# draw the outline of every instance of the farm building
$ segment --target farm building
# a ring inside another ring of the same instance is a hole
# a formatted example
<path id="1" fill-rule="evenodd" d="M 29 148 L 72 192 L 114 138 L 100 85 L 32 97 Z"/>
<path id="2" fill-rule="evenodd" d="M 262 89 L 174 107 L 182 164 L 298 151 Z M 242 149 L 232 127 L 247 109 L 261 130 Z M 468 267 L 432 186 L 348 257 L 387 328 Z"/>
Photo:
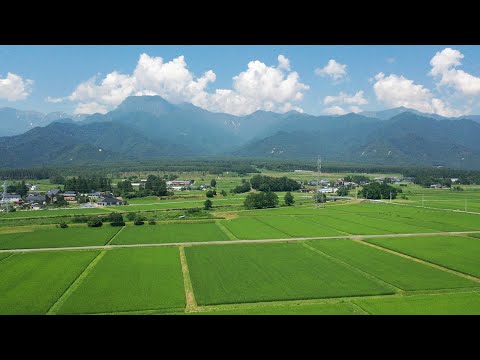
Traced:
<path id="1" fill-rule="evenodd" d="M 71 191 L 68 191 L 63 194 L 65 200 L 69 202 L 75 202 L 76 200 L 76 196 L 77 196 L 75 192 Z"/>
<path id="2" fill-rule="evenodd" d="M 99 201 L 97 201 L 97 204 L 101 206 L 121 205 L 122 205 L 125 203 L 121 200 L 110 196 L 111 197 L 106 197 Z"/>
<path id="3" fill-rule="evenodd" d="M 1 202 L 4 203 L 15 203 L 20 201 L 21 200 L 21 196 L 17 194 L 7 194 L 3 197 Z"/>
<path id="4" fill-rule="evenodd" d="M 171 180 L 173 181 L 168 181 L 166 182 L 167 186 L 171 187 L 172 186 L 188 186 L 192 184 L 193 182 L 193 180 Z"/>

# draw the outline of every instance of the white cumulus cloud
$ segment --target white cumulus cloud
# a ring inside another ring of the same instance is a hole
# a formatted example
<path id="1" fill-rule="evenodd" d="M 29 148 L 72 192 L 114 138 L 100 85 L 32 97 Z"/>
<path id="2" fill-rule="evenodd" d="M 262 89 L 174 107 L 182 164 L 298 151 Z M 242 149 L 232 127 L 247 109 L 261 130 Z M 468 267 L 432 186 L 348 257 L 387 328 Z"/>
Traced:
<path id="1" fill-rule="evenodd" d="M 326 113 L 332 115 L 342 115 L 347 114 L 347 111 L 343 108 L 339 106 L 334 106 L 327 108 L 323 111 Z"/>
<path id="2" fill-rule="evenodd" d="M 363 91 L 359 91 L 354 94 L 355 95 L 350 95 L 344 92 L 340 92 L 339 95 L 335 96 L 326 96 L 324 99 L 324 104 L 327 105 L 335 103 L 351 104 L 360 105 L 368 104 L 368 102 L 364 97 L 364 93 Z"/>
<path id="3" fill-rule="evenodd" d="M 462 111 L 453 108 L 444 103 L 442 100 L 435 97 L 430 90 L 419 84 L 415 84 L 413 80 L 408 79 L 403 76 L 399 76 L 394 74 L 387 76 L 381 72 L 374 77 L 375 81 L 373 86 L 377 99 L 389 106 L 396 107 L 403 106 L 427 113 L 433 113 L 448 117 L 453 117 L 463 115 Z"/>
<path id="4" fill-rule="evenodd" d="M 364 105 L 369 103 L 364 97 L 364 91 L 357 91 L 354 95 L 350 95 L 344 92 L 340 92 L 338 96 L 326 96 L 323 101 L 324 105 L 328 105 L 337 104 L 323 110 L 328 114 L 346 114 L 347 112 L 344 107 L 349 105 L 350 112 L 358 113 L 363 110 L 357 105 Z"/>
<path id="5" fill-rule="evenodd" d="M 166 63 L 161 57 L 152 57 L 145 53 L 140 55 L 137 65 L 132 74 L 123 74 L 116 71 L 111 72 L 102 79 L 92 78 L 78 85 L 68 99 L 77 103 L 75 113 L 105 112 L 120 104 L 125 98 L 131 95 L 159 95 L 172 103 L 188 102 L 211 111 L 224 112 L 237 115 L 243 115 L 251 113 L 257 110 L 265 110 L 283 112 L 291 110 L 303 111 L 296 103 L 302 100 L 304 91 L 310 88 L 306 85 L 301 83 L 297 72 L 291 71 L 290 62 L 284 55 L 278 55 L 278 66 L 269 66 L 257 60 L 249 63 L 247 69 L 233 78 L 233 89 L 218 89 L 213 92 L 207 92 L 208 85 L 216 80 L 216 75 L 212 70 L 206 71 L 201 77 L 196 77 L 188 68 L 184 56 L 180 56 Z"/>
<path id="6" fill-rule="evenodd" d="M 27 79 L 23 79 L 21 76 L 8 72 L 6 78 L 0 78 L 0 99 L 5 99 L 9 101 L 14 101 L 23 100 L 27 98 L 31 93 L 33 84 L 33 80 Z"/>
<path id="7" fill-rule="evenodd" d="M 462 95 L 471 96 L 476 96 L 480 95 L 480 78 L 470 74 L 462 70 L 456 69 L 457 67 L 461 65 L 461 60 L 465 57 L 460 51 L 449 48 L 446 48 L 440 52 L 437 52 L 430 62 L 432 68 L 430 72 L 431 75 L 439 79 L 438 86 L 448 86 L 452 87 Z"/>
<path id="8" fill-rule="evenodd" d="M 56 98 L 48 96 L 47 95 L 47 99 L 46 97 L 45 100 L 46 102 L 55 103 L 60 103 L 64 101 L 64 98 Z"/>
<path id="9" fill-rule="evenodd" d="M 342 64 L 333 59 L 330 59 L 327 64 L 323 68 L 319 68 L 315 69 L 315 74 L 319 76 L 329 76 L 335 81 L 339 80 L 343 78 L 347 75 L 347 65 Z"/>

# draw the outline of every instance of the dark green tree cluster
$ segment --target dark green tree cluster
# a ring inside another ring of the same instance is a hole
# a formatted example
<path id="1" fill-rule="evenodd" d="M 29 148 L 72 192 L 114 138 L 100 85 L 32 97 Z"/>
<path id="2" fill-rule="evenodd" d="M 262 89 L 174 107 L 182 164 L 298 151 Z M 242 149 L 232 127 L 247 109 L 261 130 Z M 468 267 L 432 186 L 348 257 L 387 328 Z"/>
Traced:
<path id="1" fill-rule="evenodd" d="M 124 194 L 135 191 L 134 190 L 133 187 L 130 181 L 128 180 L 122 180 L 124 181 L 119 181 L 117 184 L 117 190 L 120 194 Z"/>
<path id="2" fill-rule="evenodd" d="M 230 191 L 233 193 L 245 193 L 250 191 L 251 189 L 251 185 L 249 181 L 244 179 L 242 179 L 242 184 L 237 186 Z"/>
<path id="3" fill-rule="evenodd" d="M 115 212 L 115 213 L 110 214 L 111 224 L 111 226 L 125 226 L 125 223 L 122 214 L 118 213 Z"/>
<path id="4" fill-rule="evenodd" d="M 339 189 L 338 187 L 337 194 L 339 196 L 348 196 L 349 192 L 349 190 L 345 187 L 340 187 Z"/>
<path id="5" fill-rule="evenodd" d="M 95 218 L 93 217 L 88 220 L 87 225 L 89 227 L 101 227 L 103 224 L 102 220 L 99 218 Z"/>
<path id="6" fill-rule="evenodd" d="M 90 177 L 84 177 L 82 176 L 70 178 L 65 179 L 64 191 L 74 191 L 80 193 L 88 193 L 94 191 L 111 191 L 112 187 L 111 184 L 111 180 L 105 177 L 98 176 L 94 176 Z"/>
<path id="7" fill-rule="evenodd" d="M 371 182 L 363 187 L 363 189 L 359 192 L 359 196 L 368 199 L 389 199 L 391 193 L 391 198 L 394 199 L 397 197 L 397 193 L 401 192 L 401 189 L 398 189 L 388 184 L 375 182 Z"/>
<path id="8" fill-rule="evenodd" d="M 204 203 L 204 209 L 206 210 L 210 210 L 212 208 L 213 204 L 211 200 L 209 199 L 207 199 Z"/>
<path id="9" fill-rule="evenodd" d="M 450 188 L 452 184 L 451 178 L 449 177 L 441 178 L 430 175 L 423 174 L 421 175 L 416 177 L 414 181 L 414 183 L 418 184 L 425 187 L 429 187 L 432 185 L 436 184 L 440 184 L 441 186 L 445 186 Z"/>
<path id="10" fill-rule="evenodd" d="M 217 195 L 216 190 L 210 190 L 206 191 L 206 197 L 211 198 Z"/>
<path id="11" fill-rule="evenodd" d="M 326 195 L 324 193 L 318 192 L 313 196 L 315 202 L 320 203 L 325 203 L 326 201 Z"/>
<path id="12" fill-rule="evenodd" d="M 344 176 L 344 180 L 348 182 L 354 182 L 358 184 L 358 183 L 363 182 L 368 182 L 371 180 L 368 176 L 360 175 L 349 175 L 345 177 Z"/>
<path id="13" fill-rule="evenodd" d="M 26 196 L 28 192 L 28 189 L 26 185 L 24 180 L 20 181 L 22 182 L 16 182 L 12 184 L 7 186 L 7 192 L 12 193 L 14 193 L 19 195 L 22 197 Z"/>
<path id="14" fill-rule="evenodd" d="M 266 192 L 260 191 L 260 192 L 248 194 L 244 202 L 244 206 L 248 209 L 253 209 L 272 208 L 277 206 L 279 202 L 278 196 L 273 192 L 270 191 Z"/>
<path id="15" fill-rule="evenodd" d="M 144 190 L 149 195 L 160 196 L 164 196 L 168 195 L 167 186 L 165 180 L 160 178 L 160 177 L 153 175 L 148 175 Z"/>
<path id="16" fill-rule="evenodd" d="M 300 190 L 301 186 L 297 181 L 290 179 L 285 176 L 280 178 L 260 175 L 256 175 L 251 178 L 250 182 L 253 189 L 263 191 L 291 191 Z"/>
<path id="17" fill-rule="evenodd" d="M 287 192 L 284 197 L 284 201 L 287 206 L 291 206 L 293 205 L 295 201 L 294 198 L 290 192 Z"/>

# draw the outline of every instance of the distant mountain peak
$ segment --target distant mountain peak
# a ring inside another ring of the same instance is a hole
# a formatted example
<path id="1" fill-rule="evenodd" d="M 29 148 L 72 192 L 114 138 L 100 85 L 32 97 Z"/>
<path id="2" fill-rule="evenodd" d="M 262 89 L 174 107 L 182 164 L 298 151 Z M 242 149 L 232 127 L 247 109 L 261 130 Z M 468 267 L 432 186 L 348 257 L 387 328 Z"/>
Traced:
<path id="1" fill-rule="evenodd" d="M 176 109 L 176 106 L 172 104 L 160 96 L 156 95 L 152 96 L 129 96 L 113 111 L 118 112 L 142 112 L 151 113 L 156 115 L 168 113 Z"/>

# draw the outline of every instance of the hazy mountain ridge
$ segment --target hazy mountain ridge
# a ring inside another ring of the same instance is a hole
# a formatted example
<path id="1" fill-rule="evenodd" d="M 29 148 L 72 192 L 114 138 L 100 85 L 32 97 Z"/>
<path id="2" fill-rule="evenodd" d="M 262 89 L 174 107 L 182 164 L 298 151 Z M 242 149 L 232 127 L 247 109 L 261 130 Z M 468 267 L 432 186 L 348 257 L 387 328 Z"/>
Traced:
<path id="1" fill-rule="evenodd" d="M 314 116 L 293 111 L 283 114 L 259 110 L 247 116 L 237 116 L 220 113 L 213 113 L 188 103 L 172 104 L 158 96 L 133 96 L 128 98 L 114 110 L 104 114 L 74 117 L 64 113 L 51 113 L 23 112 L 17 119 L 18 111 L 10 108 L 0 109 L 0 132 L 15 118 L 23 124 L 30 120 L 28 127 L 40 124 L 21 135 L 0 138 L 1 166 L 27 166 L 67 162 L 139 160 L 166 157 L 175 158 L 191 156 L 230 155 L 248 157 L 267 157 L 291 159 L 311 159 L 320 154 L 327 160 L 378 164 L 429 165 L 442 164 L 446 166 L 470 168 L 480 168 L 480 122 L 480 116 L 473 115 L 456 119 L 449 119 L 436 115 L 424 114 L 404 108 L 398 108 L 377 112 L 352 113 L 340 116 Z M 4 125 L 2 115 L 9 115 Z"/>

